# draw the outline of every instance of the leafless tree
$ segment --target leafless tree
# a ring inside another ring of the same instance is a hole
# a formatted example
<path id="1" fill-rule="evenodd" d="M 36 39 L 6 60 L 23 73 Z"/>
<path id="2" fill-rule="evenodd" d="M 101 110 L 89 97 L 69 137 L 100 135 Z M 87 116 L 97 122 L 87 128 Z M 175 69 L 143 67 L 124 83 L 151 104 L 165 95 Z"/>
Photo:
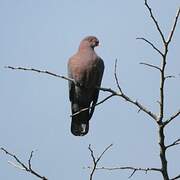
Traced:
<path id="1" fill-rule="evenodd" d="M 143 37 L 138 37 L 137 39 L 141 40 L 151 46 L 153 50 L 159 54 L 161 61 L 161 65 L 157 66 L 146 62 L 141 62 L 141 64 L 158 71 L 160 75 L 159 84 L 160 82 L 159 89 L 159 98 L 158 102 L 159 106 L 159 113 L 155 113 L 150 110 L 149 107 L 144 106 L 143 103 L 133 99 L 123 91 L 123 89 L 120 84 L 117 75 L 117 60 L 115 61 L 115 65 L 114 76 L 118 90 L 113 90 L 112 88 L 108 88 L 96 87 L 103 91 L 111 94 L 101 101 L 96 104 L 95 106 L 99 105 L 103 103 L 114 96 L 118 97 L 125 100 L 139 109 L 139 111 L 142 111 L 149 116 L 158 127 L 158 134 L 159 154 L 161 165 L 160 167 L 151 167 L 145 168 L 128 166 L 116 167 L 98 167 L 98 163 L 107 151 L 112 145 L 112 144 L 105 148 L 98 158 L 95 158 L 94 151 L 89 144 L 88 148 L 90 152 L 93 163 L 92 166 L 87 167 L 92 170 L 91 171 L 89 179 L 92 180 L 94 174 L 96 170 L 131 170 L 132 172 L 129 177 L 129 178 L 133 176 L 137 171 L 145 171 L 143 172 L 153 171 L 157 172 L 161 174 L 164 180 L 173 180 L 180 179 L 180 173 L 174 177 L 169 177 L 168 168 L 168 164 L 166 154 L 168 149 L 179 144 L 180 144 L 180 138 L 176 139 L 171 144 L 165 145 L 165 128 L 177 118 L 180 114 L 180 108 L 178 109 L 171 115 L 167 118 L 164 117 L 165 111 L 164 107 L 165 105 L 165 92 L 164 87 L 167 79 L 174 76 L 166 76 L 167 58 L 168 53 L 170 42 L 171 44 L 176 27 L 180 13 L 180 9 L 179 7 L 173 23 L 172 28 L 167 38 L 165 36 L 151 8 L 146 0 L 145 1 L 145 6 L 147 9 L 158 33 L 162 41 L 163 51 L 154 45 L 155 44 Z M 17 156 L 11 153 L 7 150 L 3 148 L 1 150 L 14 159 L 17 163 L 10 163 L 12 165 L 28 172 L 43 180 L 47 180 L 47 178 L 41 175 L 32 169 L 31 161 L 33 154 L 33 150 L 31 153 L 27 165 L 20 160 Z M 47 71 L 30 68 L 6 66 L 6 68 L 17 70 L 31 71 L 39 73 L 42 73 L 50 75 L 70 81 L 72 81 L 77 86 L 79 85 L 72 79 Z M 81 110 L 77 113 L 88 110 L 87 108 Z"/>
<path id="2" fill-rule="evenodd" d="M 161 61 L 161 66 L 159 67 L 155 65 L 144 62 L 139 63 L 159 71 L 160 75 L 160 81 L 159 92 L 160 94 L 158 102 L 159 104 L 159 114 L 156 114 L 150 110 L 141 103 L 137 101 L 132 99 L 126 94 L 124 92 L 121 87 L 119 82 L 118 79 L 116 71 L 117 67 L 117 60 L 115 63 L 115 67 L 114 76 L 115 78 L 118 91 L 113 91 L 115 90 L 105 88 L 101 88 L 102 91 L 106 91 L 110 93 L 112 95 L 117 96 L 124 99 L 128 102 L 136 106 L 137 107 L 151 118 L 156 124 L 158 128 L 158 135 L 159 139 L 158 141 L 160 148 L 159 155 L 160 157 L 161 167 L 142 168 L 132 167 L 131 166 L 127 167 L 115 167 L 111 168 L 107 167 L 102 167 L 98 168 L 96 163 L 95 162 L 92 169 L 96 166 L 96 169 L 107 170 L 116 170 L 125 169 L 132 170 L 132 174 L 128 177 L 132 177 L 135 172 L 138 171 L 154 171 L 158 172 L 162 174 L 164 180 L 173 180 L 178 179 L 180 178 L 180 174 L 175 177 L 171 178 L 169 177 L 168 168 L 168 164 L 166 154 L 166 152 L 169 148 L 177 145 L 180 144 L 180 139 L 175 140 L 171 144 L 167 145 L 165 143 L 165 129 L 167 126 L 169 124 L 174 120 L 180 115 L 180 108 L 173 113 L 169 118 L 165 119 L 164 116 L 165 112 L 164 108 L 165 104 L 164 102 L 165 96 L 165 91 L 164 89 L 165 83 L 168 78 L 172 78 L 174 76 L 167 76 L 166 74 L 166 70 L 168 50 L 170 44 L 175 31 L 178 20 L 180 13 L 180 8 L 178 8 L 177 15 L 176 13 L 175 19 L 168 37 L 166 38 L 162 31 L 158 22 L 153 13 L 151 8 L 148 3 L 147 0 L 145 0 L 145 5 L 150 14 L 150 16 L 152 20 L 155 25 L 155 27 L 159 34 L 161 38 L 163 47 L 163 50 L 161 50 L 157 47 L 150 41 L 147 39 L 143 37 L 138 38 L 136 39 L 142 40 L 148 44 L 160 55 Z M 94 162 L 93 150 L 91 149 L 90 148 L 91 154 L 91 156 Z"/>

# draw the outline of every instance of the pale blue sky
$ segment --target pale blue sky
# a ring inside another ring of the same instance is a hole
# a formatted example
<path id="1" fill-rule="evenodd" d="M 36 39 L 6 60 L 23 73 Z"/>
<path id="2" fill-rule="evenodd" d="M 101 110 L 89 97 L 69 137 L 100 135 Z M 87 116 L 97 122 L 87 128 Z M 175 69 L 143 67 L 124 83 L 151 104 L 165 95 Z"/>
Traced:
<path id="1" fill-rule="evenodd" d="M 14 71 L 2 68 L 6 65 L 32 67 L 51 71 L 66 76 L 66 66 L 68 58 L 76 51 L 82 38 L 88 35 L 95 35 L 99 38 L 101 46 L 96 49 L 97 53 L 105 60 L 105 71 L 102 86 L 116 88 L 113 76 L 115 58 L 118 58 L 118 73 L 121 86 L 129 96 L 142 102 L 154 112 L 158 112 L 159 78 L 158 72 L 138 64 L 145 61 L 149 63 L 160 64 L 160 58 L 146 43 L 136 40 L 136 37 L 144 37 L 152 41 L 161 49 L 161 41 L 145 7 L 143 0 L 132 1 L 108 0 L 35 0 L 0 0 L 0 81 L 1 87 L 0 100 L 0 119 L 1 123 L 0 130 L 0 145 L 17 154 L 25 162 L 28 158 L 31 150 L 36 150 L 33 159 L 33 167 L 39 172 L 50 180 L 89 179 L 89 170 L 82 167 L 92 165 L 87 145 L 91 144 L 95 148 L 96 154 L 101 152 L 108 145 L 112 143 L 115 145 L 107 152 L 99 165 L 106 166 L 124 166 L 128 165 L 140 167 L 159 167 L 159 150 L 157 139 L 156 125 L 148 116 L 141 112 L 137 113 L 138 109 L 125 101 L 115 97 L 98 107 L 90 123 L 90 131 L 86 137 L 75 137 L 70 132 L 70 107 L 67 82 L 63 80 L 45 75 L 28 72 Z M 180 108 L 180 79 L 178 75 L 180 71 L 180 53 L 179 49 L 180 23 L 178 23 L 174 37 L 169 49 L 167 74 L 174 75 L 178 78 L 169 80 L 166 85 L 167 93 L 166 103 L 167 117 Z M 168 35 L 177 9 L 180 4 L 178 0 L 165 1 L 155 0 L 148 0 L 165 34 Z M 9 159 L 6 155 L 0 154 L 0 179 L 8 180 L 12 179 L 25 180 L 32 180 L 37 178 L 10 166 L 7 162 Z M 180 148 L 176 147 L 168 151 L 168 158 L 170 175 L 180 174 Z M 94 180 L 127 179 L 130 173 L 126 171 L 110 172 L 100 171 L 95 174 Z M 168 127 L 166 143 L 169 143 L 180 137 L 180 117 Z M 136 180 L 143 180 L 162 179 L 158 173 L 147 173 L 137 172 L 131 179 Z M 108 94 L 101 92 L 100 100 Z"/>

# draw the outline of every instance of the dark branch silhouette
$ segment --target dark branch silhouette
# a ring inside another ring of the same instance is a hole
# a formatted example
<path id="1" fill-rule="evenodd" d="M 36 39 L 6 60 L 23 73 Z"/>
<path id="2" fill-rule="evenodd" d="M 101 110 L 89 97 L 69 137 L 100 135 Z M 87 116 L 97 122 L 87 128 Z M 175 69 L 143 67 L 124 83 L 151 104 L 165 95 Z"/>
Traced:
<path id="1" fill-rule="evenodd" d="M 97 167 L 96 170 L 106 170 L 110 171 L 121 170 L 131 170 L 132 172 L 128 178 L 130 178 L 136 173 L 134 172 L 141 171 L 142 171 L 146 173 L 149 171 L 152 171 L 161 172 L 161 169 L 155 168 L 143 168 L 128 166 L 124 166 L 120 167 Z"/>
<path id="2" fill-rule="evenodd" d="M 155 24 L 156 28 L 160 34 L 161 37 L 163 42 L 165 43 L 165 41 L 166 43 L 165 38 L 159 25 L 156 19 L 155 20 L 155 16 L 153 14 L 152 10 L 147 1 L 148 0 L 145 0 L 145 5 L 149 11 L 150 15 L 152 19 Z"/>
<path id="3" fill-rule="evenodd" d="M 166 146 L 166 149 L 180 144 L 180 138 L 176 140 L 171 144 Z"/>
<path id="4" fill-rule="evenodd" d="M 106 151 L 108 151 L 113 144 L 110 144 L 110 145 L 106 147 L 104 151 L 102 152 L 98 158 L 95 158 L 94 152 L 91 147 L 91 146 L 90 144 L 88 148 L 91 154 L 91 157 L 93 161 L 93 166 L 92 167 L 88 167 L 89 169 L 93 169 L 92 170 L 90 174 L 90 180 L 94 179 L 93 178 L 93 176 L 94 174 L 99 161 L 100 161 L 103 156 L 104 155 Z"/>
<path id="5" fill-rule="evenodd" d="M 110 171 L 119 170 L 131 170 L 132 172 L 128 178 L 130 178 L 136 173 L 134 172 L 140 171 L 144 171 L 146 174 L 148 171 L 152 171 L 161 172 L 161 169 L 157 168 L 139 168 L 130 166 L 114 167 L 97 167 L 98 163 L 101 159 L 105 153 L 112 145 L 112 144 L 105 148 L 105 149 L 98 158 L 95 158 L 94 151 L 91 147 L 91 146 L 90 144 L 88 148 L 91 154 L 91 157 L 93 161 L 93 166 L 88 166 L 88 169 L 92 169 L 90 176 L 90 180 L 94 179 L 93 178 L 93 176 L 96 170 L 106 170 Z"/>
<path id="6" fill-rule="evenodd" d="M 28 160 L 28 164 L 27 165 L 20 160 L 16 155 L 11 153 L 4 148 L 1 148 L 1 150 L 7 154 L 9 156 L 13 158 L 16 162 L 17 163 L 14 163 L 10 161 L 9 162 L 10 164 L 17 168 L 25 171 L 32 174 L 37 177 L 43 180 L 49 180 L 44 176 L 42 176 L 34 170 L 33 171 L 31 162 L 33 155 L 34 151 L 31 151 L 30 156 Z"/>
<path id="7" fill-rule="evenodd" d="M 101 104 L 107 100 L 111 97 L 114 96 L 118 96 L 122 97 L 122 98 L 138 107 L 141 110 L 150 116 L 155 120 L 157 120 L 157 118 L 155 114 L 153 113 L 146 107 L 136 100 L 134 100 L 132 99 L 123 92 L 121 91 L 120 93 L 115 91 L 110 88 L 107 88 L 99 87 L 100 90 L 103 91 L 111 93 L 112 94 L 100 102 L 93 106 L 96 106 Z M 31 71 L 46 74 L 60 78 L 70 81 L 72 81 L 75 85 L 79 86 L 78 85 L 74 80 L 69 78 L 65 76 L 59 75 L 46 70 L 42 70 L 31 68 L 19 67 L 7 66 L 4 68 L 8 68 L 14 70 L 18 70 Z M 117 60 L 116 59 L 115 68 L 115 72 L 114 72 L 116 79 L 117 85 L 119 90 L 121 89 L 117 78 L 116 71 L 117 64 Z M 72 115 L 73 116 L 83 111 L 85 111 L 89 109 L 88 107 L 87 109 L 83 109 L 78 112 L 77 113 Z M 92 107 L 92 106 L 90 107 L 91 109 Z"/>
<path id="8" fill-rule="evenodd" d="M 163 56 L 163 53 L 151 42 L 145 38 L 141 37 L 135 39 L 146 41 L 145 42 L 147 43 L 155 50 L 162 56 Z"/>
<path id="9" fill-rule="evenodd" d="M 157 69 L 157 70 L 161 71 L 161 69 L 157 66 L 147 63 L 141 62 L 140 64 L 153 68 Z"/>
<path id="10" fill-rule="evenodd" d="M 33 68 L 20 67 L 6 66 L 4 67 L 6 68 L 14 70 L 17 70 L 30 71 L 39 73 L 46 74 L 56 77 L 61 78 L 66 80 L 71 81 L 76 85 L 78 86 L 78 84 L 72 79 L 65 76 L 59 75 L 55 73 L 45 70 L 41 70 Z"/>
<path id="11" fill-rule="evenodd" d="M 173 120 L 180 115 L 180 110 L 179 110 L 174 114 L 169 118 L 169 119 L 165 121 L 165 125 L 169 123 Z"/>

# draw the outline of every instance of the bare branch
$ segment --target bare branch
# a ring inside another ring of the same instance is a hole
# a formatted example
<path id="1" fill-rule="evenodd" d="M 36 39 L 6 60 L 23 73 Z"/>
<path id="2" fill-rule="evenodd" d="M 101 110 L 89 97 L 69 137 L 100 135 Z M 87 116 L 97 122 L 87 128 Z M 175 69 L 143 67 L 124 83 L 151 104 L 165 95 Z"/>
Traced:
<path id="1" fill-rule="evenodd" d="M 98 88 L 102 91 L 104 91 L 112 93 L 113 94 L 109 96 L 103 100 L 98 105 L 102 103 L 113 96 L 120 96 L 124 98 L 126 100 L 134 104 L 138 107 L 143 111 L 150 115 L 154 119 L 156 119 L 156 115 L 155 115 L 150 111 L 138 102 L 136 101 L 131 100 L 129 97 L 124 94 L 121 93 L 122 91 L 120 87 L 116 73 L 117 64 L 117 60 L 116 59 L 115 68 L 115 74 L 116 80 L 118 87 L 121 92 L 119 93 L 115 91 L 110 88 L 108 88 L 96 87 Z M 19 70 L 30 71 L 46 74 L 54 76 L 60 78 L 70 81 L 71 81 L 77 85 L 78 87 L 78 84 L 74 81 L 75 80 L 64 76 L 63 76 L 50 72 L 46 70 L 42 70 L 31 68 L 17 67 L 7 66 L 4 68 L 8 68 L 14 70 Z M 79 110 L 81 111 L 76 113 L 80 113 L 80 112 L 88 110 L 89 109 L 82 109 L 84 110 Z M 73 117 L 75 115 L 74 113 Z"/>
<path id="2" fill-rule="evenodd" d="M 89 110 L 92 108 L 93 108 L 103 103 L 112 97 L 116 95 L 114 94 L 112 94 L 108 96 L 99 102 L 94 105 L 92 105 L 92 106 L 88 108 L 84 108 L 77 112 L 71 115 L 71 117 L 75 116 L 81 113 L 82 112 Z"/>
<path id="3" fill-rule="evenodd" d="M 139 102 L 137 101 L 132 100 L 130 97 L 123 93 L 118 93 L 110 88 L 104 88 L 100 87 L 102 88 L 98 88 L 103 91 L 112 93 L 114 96 L 118 96 L 131 103 L 132 104 L 133 104 L 139 108 L 141 110 L 147 114 L 151 117 L 156 121 L 158 120 L 158 117 L 146 107 Z"/>
<path id="4" fill-rule="evenodd" d="M 33 156 L 34 151 L 31 151 L 31 153 L 28 161 L 28 165 L 30 170 L 32 169 L 31 166 L 31 160 Z"/>
<path id="5" fill-rule="evenodd" d="M 28 165 L 27 165 L 20 160 L 17 156 L 7 151 L 6 149 L 2 148 L 1 149 L 1 150 L 14 159 L 18 164 L 16 164 L 12 162 L 8 161 L 10 164 L 22 170 L 26 170 L 25 171 L 30 173 L 43 180 L 48 180 L 45 176 L 41 176 L 40 174 L 33 170 L 31 166 L 32 166 L 31 164 L 31 160 L 33 156 L 33 152 L 35 151 L 32 151 L 28 160 Z"/>
<path id="6" fill-rule="evenodd" d="M 176 27 L 180 13 L 180 6 L 177 11 L 176 17 L 175 18 L 174 23 L 172 27 L 172 29 L 167 40 L 167 44 L 169 44 L 171 41 L 176 28 Z"/>
<path id="7" fill-rule="evenodd" d="M 123 94 L 119 93 L 118 93 L 114 90 L 110 88 L 107 88 L 99 87 L 99 90 L 106 92 L 108 92 L 114 94 L 116 96 L 121 96 Z"/>
<path id="8" fill-rule="evenodd" d="M 8 162 L 8 163 L 16 168 L 18 168 L 18 169 L 26 171 L 26 169 L 20 165 L 13 163 L 15 162 L 9 161 Z"/>
<path id="9" fill-rule="evenodd" d="M 180 115 L 180 108 L 175 114 L 174 112 L 174 116 L 173 114 L 169 119 L 164 122 L 165 125 L 169 123 L 173 120 Z"/>
<path id="10" fill-rule="evenodd" d="M 143 105 L 137 101 L 132 100 L 132 99 L 124 94 L 123 93 L 121 97 L 125 99 L 127 101 L 135 105 L 141 110 L 147 114 L 151 117 L 156 121 L 157 121 L 157 117 L 156 114 L 155 114 L 152 112 L 147 108 Z"/>
<path id="11" fill-rule="evenodd" d="M 121 93 L 122 93 L 122 89 L 121 89 L 117 75 L 117 60 L 116 58 L 115 62 L 114 75 L 116 83 L 117 86 L 120 92 Z"/>
<path id="12" fill-rule="evenodd" d="M 32 68 L 18 67 L 6 66 L 4 67 L 9 69 L 16 70 L 20 70 L 27 71 L 31 71 L 39 73 L 47 74 L 55 77 L 61 78 L 66 80 L 71 81 L 76 85 L 78 86 L 78 84 L 74 81 L 75 80 L 61 75 L 56 74 L 46 70 L 41 70 Z"/>
<path id="13" fill-rule="evenodd" d="M 151 42 L 145 38 L 141 37 L 139 37 L 135 39 L 146 41 L 145 42 L 147 43 L 156 51 L 162 56 L 163 56 L 163 53 Z"/>
<path id="14" fill-rule="evenodd" d="M 148 66 L 152 68 L 154 68 L 160 71 L 162 70 L 157 66 L 147 63 L 141 62 L 140 64 Z"/>
<path id="15" fill-rule="evenodd" d="M 166 41 L 160 27 L 152 12 L 152 10 L 149 5 L 148 6 L 147 0 L 145 0 L 145 5 L 149 11 L 150 15 L 150 16 L 155 24 L 156 27 L 158 31 L 159 32 L 164 44 L 166 43 Z"/>
<path id="16" fill-rule="evenodd" d="M 121 167 L 97 167 L 96 170 L 106 170 L 110 171 L 119 170 L 132 170 L 132 172 L 128 178 L 130 178 L 134 175 L 136 171 L 144 171 L 146 173 L 149 171 L 154 171 L 161 172 L 161 169 L 157 168 L 142 168 L 127 166 L 123 166 Z"/>
<path id="17" fill-rule="evenodd" d="M 180 138 L 176 140 L 171 144 L 166 146 L 166 149 L 171 147 L 174 146 L 179 145 L 180 143 Z"/>
<path id="18" fill-rule="evenodd" d="M 179 175 L 169 180 L 173 180 L 180 179 L 180 173 Z"/>
<path id="19" fill-rule="evenodd" d="M 167 76 L 163 77 L 166 79 L 173 78 L 177 78 L 173 75 L 169 75 Z"/>
<path id="20" fill-rule="evenodd" d="M 100 155 L 97 160 L 97 162 L 100 160 L 107 150 L 111 148 L 113 144 L 110 144 L 110 145 L 105 148 L 105 149 Z"/>
<path id="21" fill-rule="evenodd" d="M 90 180 L 94 179 L 93 178 L 93 176 L 94 174 L 98 163 L 101 159 L 105 153 L 105 152 L 109 151 L 107 150 L 111 148 L 110 147 L 114 144 L 110 144 L 110 145 L 106 147 L 104 151 L 100 154 L 100 156 L 96 159 L 94 155 L 94 151 L 92 149 L 90 144 L 88 148 L 91 154 L 91 155 L 93 162 L 93 167 L 92 168 L 88 167 L 90 169 L 92 169 L 90 176 Z"/>

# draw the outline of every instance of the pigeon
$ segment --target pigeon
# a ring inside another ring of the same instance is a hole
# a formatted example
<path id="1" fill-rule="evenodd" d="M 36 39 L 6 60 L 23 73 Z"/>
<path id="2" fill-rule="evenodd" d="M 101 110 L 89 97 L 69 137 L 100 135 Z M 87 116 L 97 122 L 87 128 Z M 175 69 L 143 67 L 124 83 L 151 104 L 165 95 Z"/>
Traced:
<path id="1" fill-rule="evenodd" d="M 98 56 L 94 50 L 95 47 L 99 45 L 99 40 L 94 36 L 86 36 L 80 43 L 79 48 L 76 54 L 71 57 L 68 62 L 68 77 L 74 80 L 72 81 L 69 80 L 69 97 L 71 104 L 72 116 L 71 127 L 71 131 L 73 135 L 78 136 L 83 136 L 87 134 L 89 130 L 89 121 L 93 115 L 98 98 L 99 94 L 99 88 L 101 85 L 102 78 L 104 70 L 104 63 L 102 59 Z"/>

